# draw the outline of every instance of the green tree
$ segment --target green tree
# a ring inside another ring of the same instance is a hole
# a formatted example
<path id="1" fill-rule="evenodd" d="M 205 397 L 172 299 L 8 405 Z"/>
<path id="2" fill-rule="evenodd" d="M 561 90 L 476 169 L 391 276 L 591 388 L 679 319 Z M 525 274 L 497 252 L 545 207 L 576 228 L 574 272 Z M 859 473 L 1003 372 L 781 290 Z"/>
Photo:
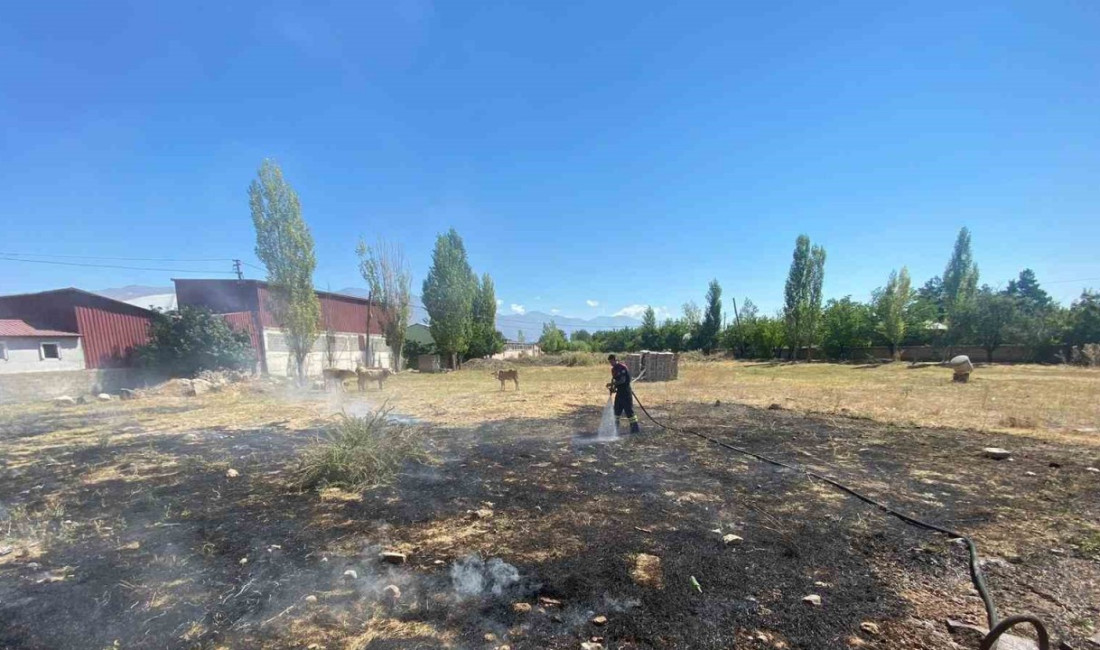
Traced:
<path id="1" fill-rule="evenodd" d="M 639 331 L 640 344 L 643 349 L 652 350 L 657 350 L 662 347 L 655 312 L 651 306 L 648 305 L 643 315 L 642 324 Z"/>
<path id="2" fill-rule="evenodd" d="M 1070 345 L 1079 346 L 1089 343 L 1100 343 L 1100 292 L 1085 290 L 1080 297 L 1072 304 L 1069 314 L 1069 327 L 1066 338 Z"/>
<path id="3" fill-rule="evenodd" d="M 987 352 L 987 362 L 993 362 L 993 351 L 1003 344 L 1012 327 L 1017 315 L 1017 302 L 1010 296 L 996 292 L 988 287 L 983 287 L 976 295 L 968 316 L 972 321 L 969 328 L 976 340 Z"/>
<path id="4" fill-rule="evenodd" d="M 1040 313 L 1053 307 L 1053 301 L 1047 292 L 1041 288 L 1033 270 L 1025 268 L 1019 274 L 1017 279 L 1010 280 L 1004 294 L 1015 298 L 1021 311 L 1031 314 Z"/>
<path id="5" fill-rule="evenodd" d="M 717 348 L 719 335 L 722 326 L 721 307 L 721 288 L 717 280 L 713 279 L 709 283 L 706 298 L 706 307 L 704 311 L 703 320 L 698 328 L 696 336 L 696 346 L 708 355 Z"/>
<path id="6" fill-rule="evenodd" d="M 316 266 L 313 237 L 301 215 L 299 196 L 284 179 L 280 168 L 274 161 L 264 160 L 248 191 L 252 219 L 256 234 L 256 255 L 266 267 L 271 300 L 268 307 L 281 327 L 294 362 L 299 383 L 304 383 L 307 371 L 306 362 L 319 332 L 320 304 L 313 286 L 312 276 Z"/>
<path id="7" fill-rule="evenodd" d="M 593 337 L 591 333 L 584 329 L 578 329 L 573 332 L 570 336 L 570 342 L 584 342 L 586 343 L 591 342 Z"/>
<path id="8" fill-rule="evenodd" d="M 396 244 L 388 243 L 380 239 L 376 245 L 370 247 L 361 239 L 356 249 L 359 260 L 360 273 L 368 285 L 372 301 L 379 305 L 385 316 L 381 323 L 386 344 L 393 352 L 392 366 L 396 372 L 402 368 L 401 359 L 404 353 L 404 345 L 411 309 L 411 277 L 402 248 Z M 368 359 L 368 363 L 373 363 L 373 359 Z"/>
<path id="9" fill-rule="evenodd" d="M 825 307 L 822 316 L 822 348 L 826 356 L 833 359 L 852 360 L 857 349 L 870 347 L 873 328 L 871 307 L 852 300 L 849 295 L 839 300 L 830 300 Z"/>
<path id="10" fill-rule="evenodd" d="M 1017 315 L 1009 335 L 1011 339 L 1027 346 L 1032 360 L 1039 361 L 1053 360 L 1063 328 L 1063 314 L 1050 297 L 1040 286 L 1032 269 L 1024 269 L 1019 273 L 1018 278 L 1010 281 L 1004 293 L 1016 302 Z"/>
<path id="11" fill-rule="evenodd" d="M 900 347 L 907 334 L 911 318 L 910 312 L 912 301 L 910 277 L 906 267 L 902 267 L 900 272 L 892 271 L 885 287 L 875 291 L 873 299 L 874 311 L 877 322 L 877 330 L 886 342 L 891 354 L 891 358 L 897 361 L 900 357 Z"/>
<path id="12" fill-rule="evenodd" d="M 944 302 L 944 293 L 942 280 L 938 275 L 930 279 L 915 292 L 912 309 L 915 316 L 919 314 L 920 324 L 925 326 L 935 323 L 942 323 L 946 318 L 946 310 Z"/>
<path id="13" fill-rule="evenodd" d="M 826 254 L 821 246 L 812 246 L 809 238 L 805 235 L 800 235 L 797 239 L 785 287 L 784 319 L 790 358 L 794 359 L 800 347 L 813 345 L 816 339 L 817 328 L 821 307 L 822 292 Z"/>
<path id="14" fill-rule="evenodd" d="M 685 319 L 666 319 L 659 329 L 658 338 L 660 341 L 660 348 L 674 352 L 680 352 L 686 350 L 690 339 L 692 330 Z"/>
<path id="15" fill-rule="evenodd" d="M 469 265 L 463 241 L 457 232 L 452 228 L 446 233 L 438 235 L 433 253 L 431 266 L 422 287 L 422 300 L 429 315 L 429 326 L 432 337 L 439 352 L 447 357 L 449 367 L 457 369 L 460 357 L 468 348 L 472 322 L 473 299 L 476 291 L 476 279 Z"/>
<path id="16" fill-rule="evenodd" d="M 159 371 L 175 377 L 192 377 L 205 370 L 250 370 L 255 366 L 256 358 L 248 333 L 232 328 L 224 318 L 204 308 L 184 306 L 177 310 L 165 312 L 155 311 L 150 318 L 149 342 L 134 349 L 135 359 L 138 365 Z"/>
<path id="17" fill-rule="evenodd" d="M 547 354 L 558 354 L 567 350 L 568 346 L 564 333 L 557 327 L 555 322 L 553 320 L 543 324 L 542 334 L 538 342 L 542 351 Z"/>
<path id="18" fill-rule="evenodd" d="M 480 358 L 487 357 L 500 352 L 504 350 L 504 337 L 496 328 L 496 311 L 497 307 L 494 284 L 490 275 L 486 273 L 482 277 L 476 291 L 472 306 L 472 319 L 470 341 L 467 354 L 471 358 Z"/>
<path id="19" fill-rule="evenodd" d="M 942 285 L 944 309 L 949 326 L 948 339 L 951 344 L 957 344 L 965 340 L 971 335 L 972 331 L 969 327 L 975 322 L 973 318 L 973 302 L 976 297 L 979 277 L 979 270 L 973 260 L 970 231 L 964 226 L 958 234 L 953 251 L 943 275 Z"/>

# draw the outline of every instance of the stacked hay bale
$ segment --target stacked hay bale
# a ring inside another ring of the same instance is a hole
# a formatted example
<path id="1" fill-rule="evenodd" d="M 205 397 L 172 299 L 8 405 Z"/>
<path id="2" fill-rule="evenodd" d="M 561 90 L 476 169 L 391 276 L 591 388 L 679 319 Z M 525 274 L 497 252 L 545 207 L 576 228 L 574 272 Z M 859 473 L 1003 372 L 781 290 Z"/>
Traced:
<path id="1" fill-rule="evenodd" d="M 643 351 L 639 353 L 635 353 L 624 355 L 622 361 L 630 370 L 631 376 L 635 378 L 641 377 L 641 381 L 645 382 L 654 381 L 670 381 L 678 378 L 678 353 Z"/>

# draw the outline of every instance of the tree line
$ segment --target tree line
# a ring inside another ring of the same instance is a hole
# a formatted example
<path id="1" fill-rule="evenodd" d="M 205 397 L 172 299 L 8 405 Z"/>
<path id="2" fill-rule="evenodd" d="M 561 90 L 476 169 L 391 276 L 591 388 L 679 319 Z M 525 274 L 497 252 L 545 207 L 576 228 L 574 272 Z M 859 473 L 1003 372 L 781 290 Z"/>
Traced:
<path id="1" fill-rule="evenodd" d="M 708 354 L 720 348 L 742 358 L 796 358 L 802 353 L 835 360 L 848 360 L 864 356 L 872 346 L 884 346 L 895 359 L 905 346 L 935 345 L 946 351 L 959 346 L 980 346 L 991 361 L 995 350 L 1005 344 L 1025 345 L 1031 361 L 1054 361 L 1071 349 L 1100 341 L 1100 293 L 1087 290 L 1069 307 L 1060 306 L 1042 289 L 1032 269 L 1024 269 L 1002 289 L 980 283 L 979 269 L 973 259 L 970 230 L 961 228 L 943 274 L 914 290 L 907 267 L 890 271 L 884 285 L 874 290 L 870 301 L 864 303 L 847 296 L 822 303 L 826 251 L 803 234 L 797 238 L 784 291 L 784 306 L 774 315 L 762 314 L 748 298 L 738 305 L 735 299 L 723 327 L 722 289 L 717 280 L 710 281 L 702 310 L 693 301 L 683 305 L 681 316 L 658 323 L 653 308 L 646 309 L 639 327 L 593 332 L 578 329 L 567 339 L 553 322 L 546 324 L 539 342 L 545 352 L 584 351 L 617 352 L 649 349 L 679 352 L 697 350 Z"/>

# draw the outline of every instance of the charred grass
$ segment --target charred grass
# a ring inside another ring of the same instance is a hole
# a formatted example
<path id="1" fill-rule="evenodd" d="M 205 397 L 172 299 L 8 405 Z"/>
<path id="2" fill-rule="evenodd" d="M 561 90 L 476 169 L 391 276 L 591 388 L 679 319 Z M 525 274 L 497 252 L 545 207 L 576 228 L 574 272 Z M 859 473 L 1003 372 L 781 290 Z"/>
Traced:
<path id="1" fill-rule="evenodd" d="M 521 371 L 521 390 L 502 393 L 487 374 L 394 378 L 385 393 L 398 410 L 429 422 L 432 463 L 406 462 L 390 479 L 369 489 L 304 490 L 298 478 L 299 460 L 337 413 L 358 405 L 250 394 L 157 399 L 60 411 L 50 408 L 0 410 L 0 550 L 13 549 L 0 557 L 0 647 L 21 648 L 396 648 L 573 648 L 595 635 L 610 648 L 836 648 L 944 648 L 951 642 L 942 628 L 945 617 L 982 622 L 982 608 L 969 584 L 963 551 L 948 540 L 907 527 L 798 474 L 730 455 L 702 441 L 654 430 L 612 445 L 591 444 L 604 374 L 593 369 L 532 368 Z M 1053 624 L 1058 637 L 1080 642 L 1100 615 L 1100 565 L 1095 556 L 1095 521 L 1100 520 L 1100 479 L 1085 467 L 1098 464 L 1096 446 L 1074 438 L 896 426 L 834 413 L 772 411 L 731 403 L 727 385 L 689 368 L 679 385 L 638 387 L 654 416 L 838 477 L 905 510 L 975 536 L 988 565 L 989 582 L 1003 613 L 1035 612 Z M 473 594 L 456 592 L 452 571 L 474 555 L 514 565 L 520 579 Z M 630 577 L 639 553 L 659 557 L 662 587 L 642 586 Z M 1012 448 L 1014 461 L 991 461 L 979 453 L 986 445 Z M 381 549 L 407 553 L 408 563 L 395 566 L 378 561 Z M 859 631 L 864 620 L 880 625 L 876 637 Z M 822 596 L 821 608 L 801 602 L 809 594 Z M 722 543 L 729 532 L 744 538 L 738 545 Z"/>

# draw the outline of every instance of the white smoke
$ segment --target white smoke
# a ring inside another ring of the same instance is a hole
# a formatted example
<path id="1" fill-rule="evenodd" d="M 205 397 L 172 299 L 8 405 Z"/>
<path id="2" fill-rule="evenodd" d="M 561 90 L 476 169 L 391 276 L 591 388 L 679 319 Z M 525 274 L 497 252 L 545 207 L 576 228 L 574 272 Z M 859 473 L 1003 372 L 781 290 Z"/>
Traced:
<path id="1" fill-rule="evenodd" d="M 450 573 L 455 593 L 461 598 L 478 597 L 488 595 L 501 596 L 505 589 L 519 581 L 519 572 L 515 567 L 498 558 L 492 558 L 486 562 L 479 555 L 475 554 L 457 561 L 452 565 Z"/>

